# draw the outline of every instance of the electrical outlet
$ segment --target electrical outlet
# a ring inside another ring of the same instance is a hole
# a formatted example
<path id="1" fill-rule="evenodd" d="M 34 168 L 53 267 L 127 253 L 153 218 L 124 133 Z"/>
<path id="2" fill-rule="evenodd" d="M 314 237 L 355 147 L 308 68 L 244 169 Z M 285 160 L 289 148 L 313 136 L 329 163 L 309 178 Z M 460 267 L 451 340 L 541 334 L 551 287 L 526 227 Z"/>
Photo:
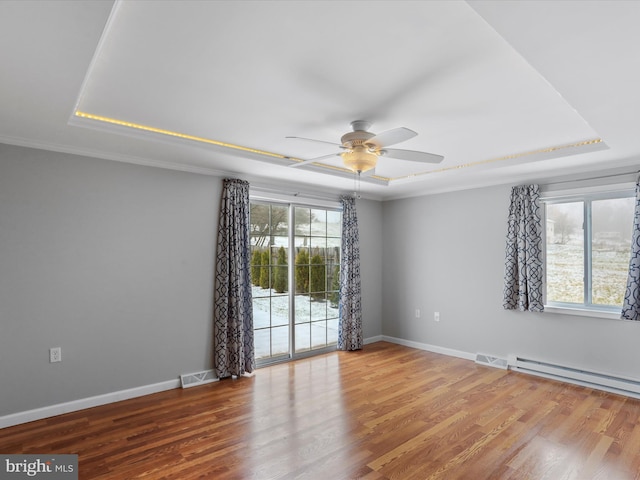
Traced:
<path id="1" fill-rule="evenodd" d="M 60 347 L 50 348 L 50 363 L 62 362 L 61 353 L 61 349 Z"/>
<path id="2" fill-rule="evenodd" d="M 415 311 L 415 318 L 419 318 L 421 317 L 421 313 L 420 309 L 416 308 Z"/>
<path id="3" fill-rule="evenodd" d="M 434 321 L 439 322 L 440 320 L 440 313 L 438 312 L 434 312 Z"/>

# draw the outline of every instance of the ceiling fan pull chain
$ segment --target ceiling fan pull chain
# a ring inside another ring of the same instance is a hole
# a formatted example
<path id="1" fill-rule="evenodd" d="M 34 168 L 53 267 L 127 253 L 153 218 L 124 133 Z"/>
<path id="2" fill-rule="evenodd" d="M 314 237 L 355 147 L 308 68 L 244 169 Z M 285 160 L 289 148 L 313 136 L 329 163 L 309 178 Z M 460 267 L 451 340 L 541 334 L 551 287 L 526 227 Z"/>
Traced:
<path id="1" fill-rule="evenodd" d="M 361 172 L 359 171 L 355 171 L 354 174 L 354 191 L 353 196 L 356 200 L 361 198 L 360 191 Z"/>

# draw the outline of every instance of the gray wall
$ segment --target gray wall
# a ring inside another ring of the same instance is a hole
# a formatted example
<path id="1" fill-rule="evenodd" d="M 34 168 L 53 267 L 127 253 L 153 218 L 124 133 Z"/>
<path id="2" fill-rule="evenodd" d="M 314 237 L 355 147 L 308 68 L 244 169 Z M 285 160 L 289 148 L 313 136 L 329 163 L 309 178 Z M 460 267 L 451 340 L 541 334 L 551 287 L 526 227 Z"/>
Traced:
<path id="1" fill-rule="evenodd" d="M 218 178 L 162 170 L 24 148 L 0 145 L 0 386 L 0 415 L 179 378 L 179 374 L 211 368 L 213 256 L 221 183 Z M 49 347 L 62 347 L 62 363 L 49 364 Z"/>
<path id="2" fill-rule="evenodd" d="M 506 311 L 502 308 L 504 253 L 510 187 L 502 186 L 392 201 L 383 203 L 383 317 L 382 329 L 384 335 L 474 354 L 478 352 L 506 357 L 510 354 L 518 354 L 616 374 L 640 378 L 637 368 L 640 363 L 640 322 L 635 322 L 555 314 Z M 434 311 L 440 311 L 440 323 L 433 320 Z M 415 308 L 421 308 L 421 318 L 415 318 Z"/>
<path id="3" fill-rule="evenodd" d="M 382 203 L 375 201 L 357 200 L 357 209 L 360 245 L 361 265 L 361 284 L 362 294 L 363 336 L 365 340 L 379 337 L 382 333 L 382 207 Z"/>
<path id="4" fill-rule="evenodd" d="M 171 380 L 185 373 L 211 368 L 213 267 L 221 178 L 179 172 L 0 144 L 0 416 Z M 381 204 L 363 200 L 358 206 L 361 236 L 365 337 L 381 335 Z M 62 363 L 49 364 L 50 347 L 62 347 Z"/>
<path id="5" fill-rule="evenodd" d="M 214 244 L 222 179 L 0 144 L 0 416 L 175 379 L 182 373 L 211 368 L 211 329 Z M 632 377 L 640 377 L 635 367 L 640 364 L 640 323 L 544 313 L 540 314 L 505 311 L 502 307 L 504 248 L 509 187 L 496 187 L 385 202 L 358 200 L 360 235 L 364 338 L 386 336 L 474 354 L 480 352 L 503 356 L 519 354 Z M 63 363 L 49 364 L 48 349 L 62 346 Z M 433 311 L 440 311 L 441 322 L 433 322 Z M 415 318 L 415 308 L 421 309 L 421 318 Z"/>

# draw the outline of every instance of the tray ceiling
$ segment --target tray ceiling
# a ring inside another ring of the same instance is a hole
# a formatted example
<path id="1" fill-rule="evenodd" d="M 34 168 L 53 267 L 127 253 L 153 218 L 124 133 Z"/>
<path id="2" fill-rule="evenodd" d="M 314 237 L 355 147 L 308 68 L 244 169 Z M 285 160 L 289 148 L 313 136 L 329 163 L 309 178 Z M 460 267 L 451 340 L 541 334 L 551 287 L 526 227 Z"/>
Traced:
<path id="1" fill-rule="evenodd" d="M 361 191 L 372 198 L 392 198 L 578 172 L 633 165 L 640 147 L 620 118 L 629 108 L 620 97 L 637 106 L 640 96 L 631 84 L 639 75 L 634 45 L 640 44 L 635 24 L 640 18 L 637 2 L 565 2 L 474 2 L 452 1 L 306 2 L 275 1 L 55 2 L 4 2 L 0 5 L 2 36 L 13 37 L 17 51 L 0 53 L 9 73 L 13 95 L 3 88 L 3 110 L 0 114 L 0 140 L 200 173 L 235 175 L 269 185 L 298 185 L 321 190 L 347 190 L 353 187 L 353 175 L 343 168 L 339 156 L 325 164 L 289 168 L 301 160 L 331 153 L 336 147 L 284 138 L 298 136 L 338 143 L 352 120 L 368 120 L 374 133 L 404 125 L 419 134 L 396 147 L 444 155 L 443 163 L 430 165 L 380 157 L 374 177 L 362 179 Z M 12 125 L 11 110 L 26 110 L 32 122 L 19 118 Z M 45 90 L 57 99 L 42 105 Z M 36 62 L 30 66 L 21 65 L 27 57 Z M 625 72 L 627 81 L 615 77 Z"/>

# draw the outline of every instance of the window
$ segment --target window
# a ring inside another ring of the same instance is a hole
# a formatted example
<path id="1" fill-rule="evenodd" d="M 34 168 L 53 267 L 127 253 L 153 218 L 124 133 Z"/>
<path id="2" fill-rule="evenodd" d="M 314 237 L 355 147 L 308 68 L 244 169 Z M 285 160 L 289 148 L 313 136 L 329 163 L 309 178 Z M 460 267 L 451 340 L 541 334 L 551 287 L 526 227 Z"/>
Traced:
<path id="1" fill-rule="evenodd" d="M 252 255 L 251 268 L 253 287 L 254 338 L 256 358 L 258 365 L 324 350 L 337 344 L 338 326 L 338 301 L 341 235 L 341 212 L 337 209 L 316 208 L 300 205 L 271 203 L 252 200 L 251 205 L 251 243 Z"/>
<path id="2" fill-rule="evenodd" d="M 633 190 L 623 189 L 611 192 L 550 196 L 542 199 L 545 207 L 546 267 L 546 305 L 553 307 L 575 308 L 605 312 L 619 312 L 623 302 L 629 265 L 635 198 Z"/>

